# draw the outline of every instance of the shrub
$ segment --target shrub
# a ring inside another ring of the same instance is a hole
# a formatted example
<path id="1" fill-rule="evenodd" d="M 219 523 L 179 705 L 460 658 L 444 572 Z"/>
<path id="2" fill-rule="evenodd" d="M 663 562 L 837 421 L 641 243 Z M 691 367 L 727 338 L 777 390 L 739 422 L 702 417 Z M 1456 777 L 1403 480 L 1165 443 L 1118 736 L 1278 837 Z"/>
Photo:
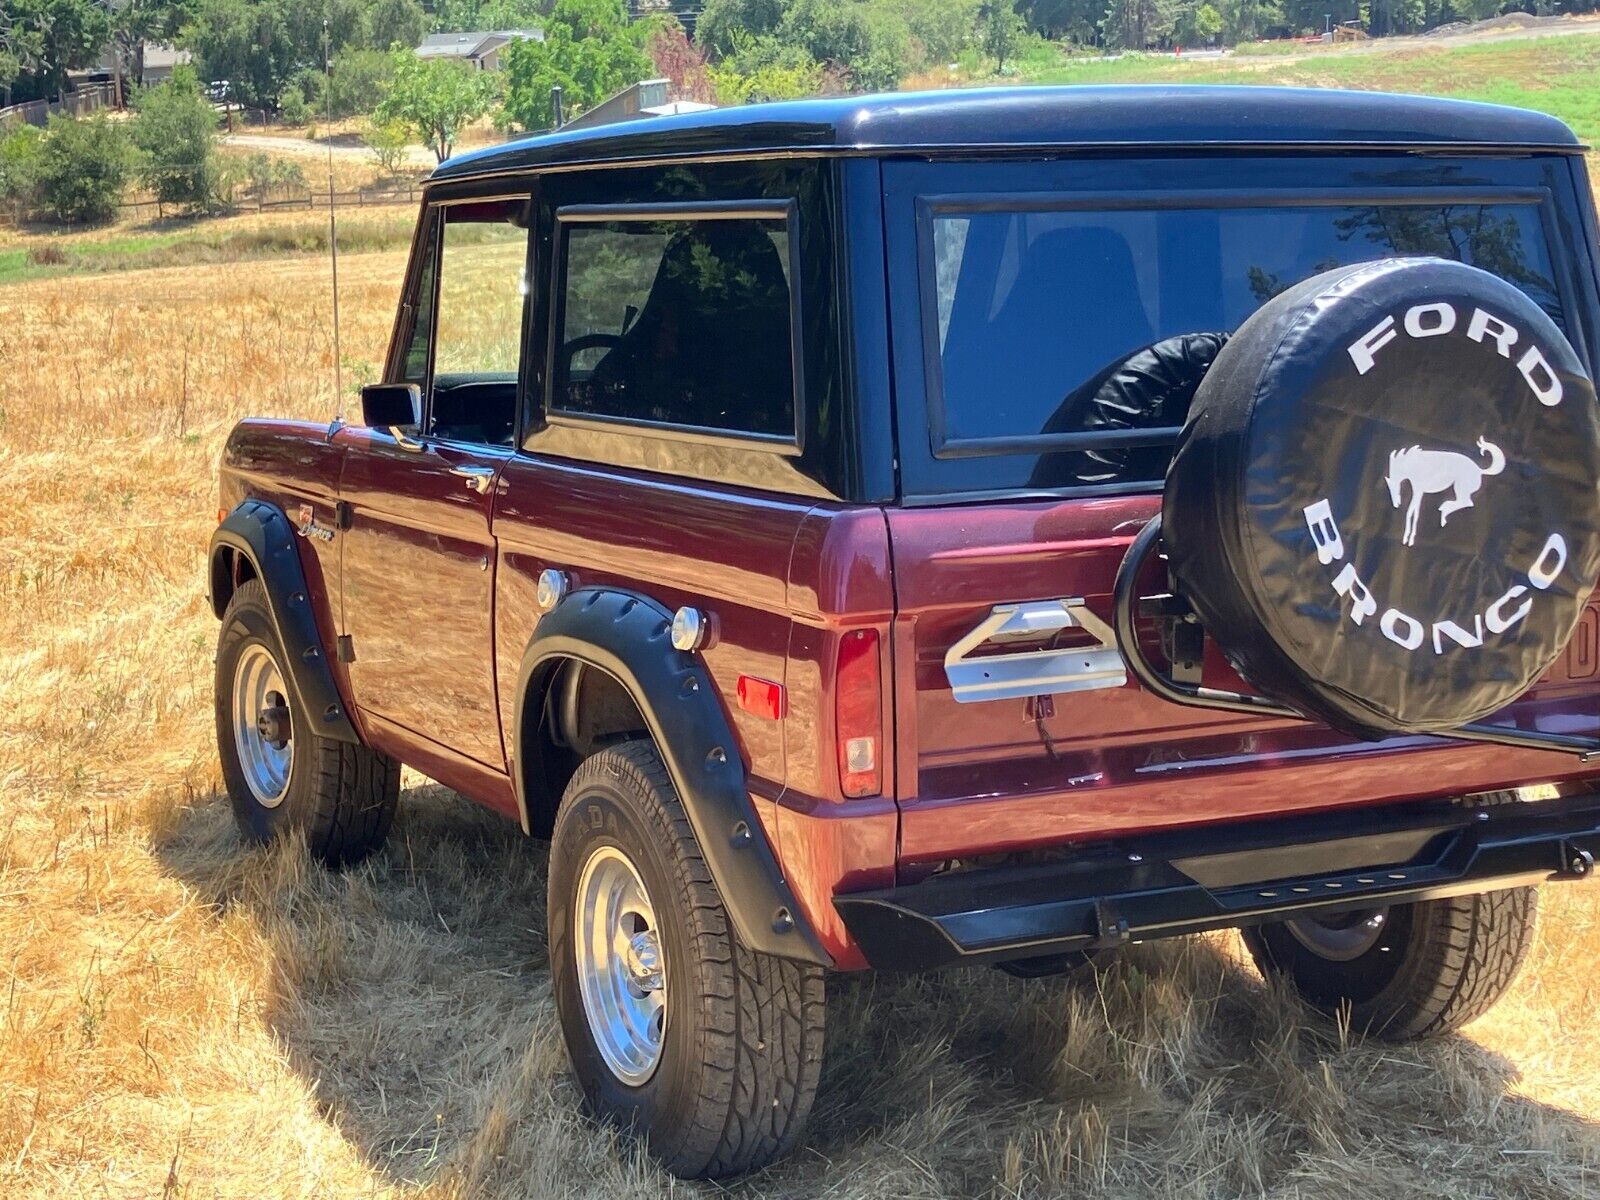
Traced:
<path id="1" fill-rule="evenodd" d="M 37 206 L 43 134 L 41 130 L 24 123 L 0 135 L 0 208 L 20 216 L 32 211 Z"/>
<path id="2" fill-rule="evenodd" d="M 82 120 L 53 115 L 42 138 L 38 184 L 42 202 L 59 221 L 100 223 L 113 217 L 133 167 L 133 153 L 122 128 L 101 115 Z"/>
<path id="3" fill-rule="evenodd" d="M 280 117 L 285 124 L 293 126 L 304 126 L 311 120 L 311 111 L 304 94 L 298 87 L 289 86 L 280 99 L 278 109 Z"/>
<path id="4" fill-rule="evenodd" d="M 384 175 L 394 177 L 400 175 L 407 163 L 411 135 L 405 124 L 399 121 L 375 122 L 362 136 L 365 144 L 371 151 Z"/>
<path id="5" fill-rule="evenodd" d="M 163 203 L 178 204 L 199 211 L 224 198 L 223 192 L 231 189 L 231 180 L 225 179 L 216 155 L 216 115 L 192 70 L 180 66 L 166 83 L 143 91 L 137 99 L 137 113 L 131 125 L 132 139 L 142 154 L 141 173 L 146 184 Z"/>

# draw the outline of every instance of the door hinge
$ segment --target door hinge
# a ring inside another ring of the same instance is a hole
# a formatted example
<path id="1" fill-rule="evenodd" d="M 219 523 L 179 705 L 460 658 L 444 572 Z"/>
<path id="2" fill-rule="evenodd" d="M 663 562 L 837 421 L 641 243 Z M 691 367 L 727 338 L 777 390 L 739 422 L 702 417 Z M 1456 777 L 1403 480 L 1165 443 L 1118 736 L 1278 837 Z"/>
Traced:
<path id="1" fill-rule="evenodd" d="M 336 653 L 337 661 L 344 663 L 352 663 L 356 661 L 356 656 L 351 635 L 343 634 L 336 638 Z"/>
<path id="2" fill-rule="evenodd" d="M 346 501 L 340 500 L 335 502 L 334 511 L 335 528 L 340 531 L 346 531 L 350 529 L 353 523 L 353 509 L 350 503 Z"/>

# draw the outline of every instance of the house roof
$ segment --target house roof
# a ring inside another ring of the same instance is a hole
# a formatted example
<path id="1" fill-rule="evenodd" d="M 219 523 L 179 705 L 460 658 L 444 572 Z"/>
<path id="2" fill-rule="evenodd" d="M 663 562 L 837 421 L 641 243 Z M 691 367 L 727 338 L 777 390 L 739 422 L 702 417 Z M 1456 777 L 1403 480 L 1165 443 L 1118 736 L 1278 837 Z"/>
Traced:
<path id="1" fill-rule="evenodd" d="M 1464 101 L 1378 93 L 1254 86 L 1126 85 L 976 89 L 843 97 L 742 106 L 541 135 L 451 158 L 433 173 L 441 179 L 570 163 L 782 152 L 877 154 L 926 154 L 952 150 L 994 152 L 1151 146 L 1186 147 L 1521 147 L 1573 152 L 1582 148 L 1569 128 L 1553 117 L 1523 109 Z"/>
<path id="2" fill-rule="evenodd" d="M 426 58 L 439 57 L 478 58 L 512 41 L 521 40 L 544 41 L 544 35 L 541 29 L 444 32 L 427 35 L 415 51 L 418 57 Z"/>

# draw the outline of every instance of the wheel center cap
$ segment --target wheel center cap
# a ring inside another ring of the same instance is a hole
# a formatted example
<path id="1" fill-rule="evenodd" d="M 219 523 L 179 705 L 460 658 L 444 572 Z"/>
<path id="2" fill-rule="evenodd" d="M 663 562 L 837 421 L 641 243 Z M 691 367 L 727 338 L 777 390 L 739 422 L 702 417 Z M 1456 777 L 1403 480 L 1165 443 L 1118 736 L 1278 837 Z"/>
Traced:
<path id="1" fill-rule="evenodd" d="M 660 987 L 660 953 L 656 934 L 648 929 L 635 934 L 629 939 L 627 955 L 627 966 L 635 982 L 646 990 L 653 990 Z"/>
<path id="2" fill-rule="evenodd" d="M 290 714 L 283 697 L 274 692 L 267 697 L 269 706 L 261 711 L 256 724 L 257 731 L 263 740 L 281 749 L 287 744 L 290 734 Z"/>

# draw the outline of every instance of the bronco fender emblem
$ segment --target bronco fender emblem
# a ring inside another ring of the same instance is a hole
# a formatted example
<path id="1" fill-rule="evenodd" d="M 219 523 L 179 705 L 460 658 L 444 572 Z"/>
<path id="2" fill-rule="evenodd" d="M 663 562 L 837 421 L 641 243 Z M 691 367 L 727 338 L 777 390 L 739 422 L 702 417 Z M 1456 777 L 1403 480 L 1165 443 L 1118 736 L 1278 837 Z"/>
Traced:
<path id="1" fill-rule="evenodd" d="M 335 535 L 334 530 L 317 522 L 314 507 L 307 503 L 299 506 L 295 523 L 296 529 L 300 536 L 330 543 Z"/>

